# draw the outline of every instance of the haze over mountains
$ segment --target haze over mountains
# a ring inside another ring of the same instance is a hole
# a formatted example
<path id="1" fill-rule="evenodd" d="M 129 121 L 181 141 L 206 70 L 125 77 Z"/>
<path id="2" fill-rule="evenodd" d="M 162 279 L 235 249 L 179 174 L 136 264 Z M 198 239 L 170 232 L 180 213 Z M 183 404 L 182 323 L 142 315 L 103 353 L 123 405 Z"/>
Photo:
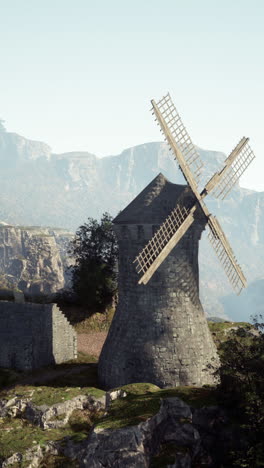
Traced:
<path id="1" fill-rule="evenodd" d="M 0 178 L 1 188 L 0 211 L 0 221 L 12 224 L 52 226 L 68 229 L 74 231 L 90 217 L 99 218 L 103 212 L 107 211 L 114 216 L 130 202 L 160 171 L 172 182 L 184 184 L 184 180 L 176 164 L 165 143 L 148 143 L 127 149 L 119 155 L 100 158 L 87 152 L 75 152 L 60 154 L 53 154 L 50 147 L 44 143 L 32 141 L 13 133 L 6 132 L 0 127 Z M 237 185 L 225 201 L 221 201 L 207 197 L 206 202 L 211 212 L 217 216 L 248 279 L 249 287 L 238 299 L 233 294 L 204 232 L 200 245 L 200 271 L 201 297 L 206 312 L 210 315 L 227 316 L 236 320 L 249 319 L 250 315 L 263 310 L 262 292 L 264 285 L 264 192 L 257 192 L 242 188 Z M 219 170 L 226 156 L 219 152 L 199 149 L 205 167 L 203 177 L 204 182 L 210 178 L 215 171 Z"/>

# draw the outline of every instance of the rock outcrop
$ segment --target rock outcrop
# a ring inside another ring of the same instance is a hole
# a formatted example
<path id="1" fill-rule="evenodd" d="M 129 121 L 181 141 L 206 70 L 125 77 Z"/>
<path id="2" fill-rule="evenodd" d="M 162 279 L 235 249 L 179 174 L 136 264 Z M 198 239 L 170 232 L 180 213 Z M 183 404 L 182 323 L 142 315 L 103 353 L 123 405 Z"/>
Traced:
<path id="1" fill-rule="evenodd" d="M 78 395 L 72 399 L 64 402 L 55 404 L 50 406 L 46 405 L 42 405 L 38 406 L 31 403 L 30 398 L 23 398 L 16 396 L 12 399 L 7 401 L 5 400 L 0 400 L 0 418 L 7 417 L 19 417 L 26 420 L 35 425 L 43 429 L 59 428 L 66 425 L 73 411 L 77 409 L 82 410 L 87 409 L 91 411 L 98 411 L 105 408 L 105 396 L 100 398 L 96 398 L 90 395 Z"/>
<path id="2" fill-rule="evenodd" d="M 6 468 L 16 462 L 23 463 L 27 462 L 29 467 L 36 467 L 47 454 L 60 455 L 74 461 L 81 468 L 147 468 L 151 466 L 162 466 L 169 468 L 190 468 L 194 466 L 204 466 L 208 468 L 218 468 L 225 465 L 226 457 L 236 435 L 235 430 L 227 429 L 228 418 L 226 414 L 221 408 L 214 406 L 197 409 L 192 408 L 177 397 L 163 399 L 159 410 L 156 414 L 138 425 L 109 429 L 105 429 L 99 426 L 93 426 L 88 436 L 81 442 L 77 443 L 69 438 L 65 438 L 61 441 L 51 441 L 42 447 L 38 444 L 23 453 L 15 453 L 0 464 L 1 468 Z M 75 408 L 97 410 L 107 409 L 105 397 L 97 398 L 89 396 L 80 395 L 69 401 L 43 408 L 32 405 L 28 399 L 15 398 L 11 401 L 0 401 L 0 417 L 18 417 L 29 420 L 33 425 L 37 425 L 46 430 L 52 427 L 60 427 L 66 424 Z M 109 401 L 119 395 L 117 393 L 107 397 Z M 60 421 L 56 420 L 62 414 L 66 417 Z"/>
<path id="3" fill-rule="evenodd" d="M 0 223 L 0 289 L 6 288 L 12 290 L 17 288 L 24 292 L 32 296 L 42 294 L 46 295 L 53 294 L 64 287 L 65 283 L 65 278 L 64 274 L 69 262 L 66 258 L 66 252 L 69 241 L 72 237 L 72 233 L 53 229 L 29 226 L 25 227 L 19 226 L 11 226 L 4 223 Z"/>
<path id="4" fill-rule="evenodd" d="M 194 466 L 205 466 L 209 468 L 219 468 L 230 447 L 232 439 L 232 434 L 226 430 L 227 416 L 223 410 L 215 406 L 199 409 L 192 408 L 177 397 L 162 400 L 159 412 L 155 415 L 138 425 L 116 429 L 106 429 L 94 428 L 89 436 L 78 449 L 76 457 L 80 462 L 80 468 L 99 468 L 103 466 L 107 468 L 148 468 L 155 458 L 161 461 L 156 465 L 170 468 L 190 468 Z M 172 463 L 168 465 L 165 461 L 161 464 L 164 449 L 169 452 Z"/>

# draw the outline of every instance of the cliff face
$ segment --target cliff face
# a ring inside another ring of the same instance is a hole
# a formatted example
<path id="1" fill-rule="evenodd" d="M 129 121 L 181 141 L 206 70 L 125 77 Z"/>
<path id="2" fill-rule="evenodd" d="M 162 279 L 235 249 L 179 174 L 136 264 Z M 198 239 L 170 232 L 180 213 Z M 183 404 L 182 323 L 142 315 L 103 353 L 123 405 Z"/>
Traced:
<path id="1" fill-rule="evenodd" d="M 66 239 L 63 240 L 63 233 L 56 233 L 48 228 L 26 227 L 20 227 L 0 224 L 0 286 L 10 289 L 18 288 L 27 293 L 34 294 L 52 294 L 64 287 L 64 267 L 61 253 L 65 247 Z"/>
<path id="2" fill-rule="evenodd" d="M 49 159 L 51 152 L 51 148 L 47 144 L 40 142 L 27 139 L 15 133 L 11 133 L 3 131 L 0 131 L 0 155 L 1 167 L 14 167 L 18 163 L 22 161 L 34 160 L 42 157 Z"/>

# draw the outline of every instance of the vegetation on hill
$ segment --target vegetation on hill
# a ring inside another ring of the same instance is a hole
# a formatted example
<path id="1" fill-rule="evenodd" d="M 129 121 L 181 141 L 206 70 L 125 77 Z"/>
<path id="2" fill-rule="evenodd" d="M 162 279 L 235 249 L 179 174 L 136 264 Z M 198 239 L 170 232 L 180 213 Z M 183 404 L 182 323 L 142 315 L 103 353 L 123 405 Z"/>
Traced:
<path id="1" fill-rule="evenodd" d="M 251 331 L 249 330 L 254 330 L 254 326 L 253 325 L 246 322 L 233 322 L 227 321 L 213 322 L 208 320 L 208 326 L 211 333 L 214 341 L 218 349 L 220 348 L 222 343 L 230 339 L 230 337 L 233 331 L 235 331 L 239 329 L 243 329 L 249 332 Z"/>
<path id="2" fill-rule="evenodd" d="M 118 399 L 113 402 L 108 413 L 100 416 L 92 422 L 99 428 L 119 428 L 145 421 L 157 412 L 162 398 L 177 396 L 193 407 L 218 405 L 226 410 L 229 418 L 227 429 L 232 427 L 237 435 L 232 449 L 227 455 L 228 463 L 222 468 L 255 468 L 264 466 L 263 442 L 264 431 L 264 326 L 260 317 L 254 326 L 246 323 L 226 322 L 210 322 L 209 327 L 220 352 L 221 364 L 219 372 L 220 382 L 217 388 L 209 387 L 200 388 L 194 387 L 181 387 L 173 389 L 161 389 L 149 383 L 127 385 L 121 388 L 128 394 L 125 398 Z M 100 396 L 103 392 L 97 382 L 97 364 L 94 358 L 79 354 L 78 361 L 42 369 L 30 374 L 5 370 L 0 371 L 0 398 L 11 398 L 16 394 L 22 396 L 31 395 L 32 403 L 48 405 L 69 399 L 76 395 L 89 392 Z M 45 445 L 48 440 L 61 440 L 65 437 L 75 441 L 87 438 L 91 425 L 88 413 L 78 411 L 64 428 L 44 431 L 18 419 L 6 418 L 1 420 L 2 431 L 0 437 L 1 456 L 7 456 L 17 450 L 25 450 L 36 441 Z M 87 325 L 87 331 L 100 330 L 102 314 L 97 314 L 84 321 Z M 70 461 L 51 458 L 45 461 L 47 467 L 60 466 L 65 462 L 72 466 Z M 25 435 L 23 441 L 20 436 L 22 430 Z M 167 456 L 166 452 L 161 458 L 165 460 Z"/>

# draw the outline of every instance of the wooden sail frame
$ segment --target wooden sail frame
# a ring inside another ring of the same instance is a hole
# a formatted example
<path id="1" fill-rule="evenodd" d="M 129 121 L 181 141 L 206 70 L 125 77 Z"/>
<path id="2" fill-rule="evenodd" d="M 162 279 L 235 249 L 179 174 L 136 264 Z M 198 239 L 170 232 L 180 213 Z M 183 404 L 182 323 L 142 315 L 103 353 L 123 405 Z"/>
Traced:
<path id="1" fill-rule="evenodd" d="M 246 285 L 246 279 L 227 239 L 217 219 L 210 214 L 203 200 L 208 193 L 213 192 L 219 198 L 225 198 L 239 178 L 255 157 L 248 143 L 249 139 L 244 136 L 225 161 L 223 169 L 212 177 L 200 193 L 198 187 L 203 164 L 197 151 L 168 93 L 159 101 L 152 100 L 152 109 L 168 144 L 173 152 L 185 179 L 195 196 L 197 201 L 191 209 L 178 205 L 174 209 L 135 259 L 136 270 L 141 276 L 139 283 L 146 284 L 160 265 L 184 235 L 194 221 L 195 210 L 199 206 L 205 216 L 209 229 L 209 240 L 233 288 L 238 295 Z"/>

